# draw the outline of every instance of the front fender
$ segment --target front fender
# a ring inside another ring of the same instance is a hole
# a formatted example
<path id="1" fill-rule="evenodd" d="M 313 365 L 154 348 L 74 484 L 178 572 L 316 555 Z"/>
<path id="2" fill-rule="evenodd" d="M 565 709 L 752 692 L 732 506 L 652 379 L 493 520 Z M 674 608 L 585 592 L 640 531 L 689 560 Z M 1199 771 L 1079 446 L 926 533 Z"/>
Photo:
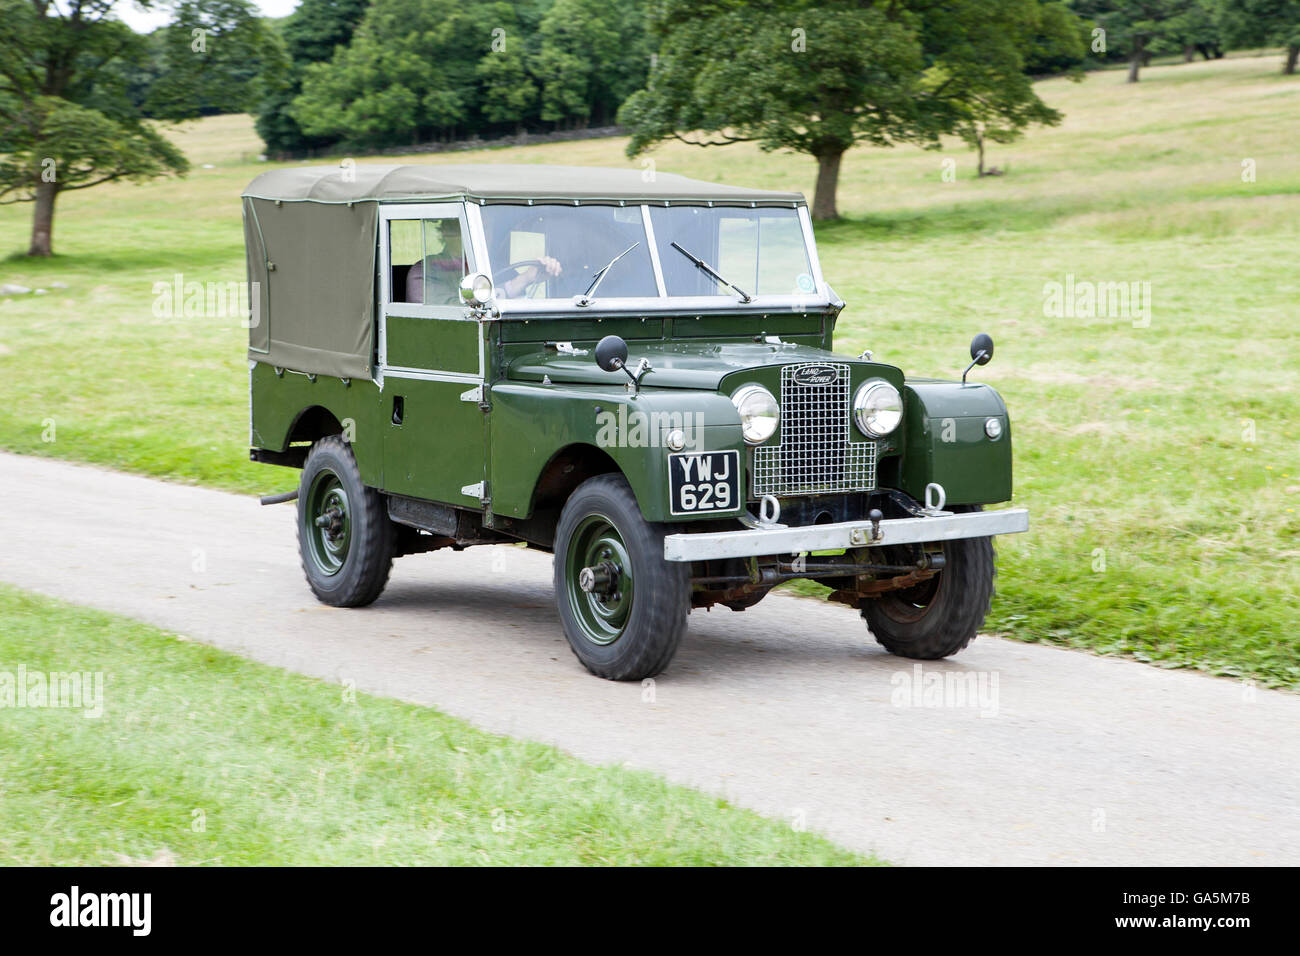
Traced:
<path id="1" fill-rule="evenodd" d="M 738 415 L 729 398 L 715 392 L 680 389 L 645 389 L 635 396 L 625 388 L 504 382 L 492 386 L 490 482 L 493 513 L 521 519 L 531 516 L 534 493 L 544 469 L 561 450 L 574 445 L 592 446 L 609 455 L 629 482 L 644 518 L 654 522 L 683 520 L 669 514 L 666 432 L 682 427 L 693 450 L 739 450 L 742 463 L 746 459 Z M 740 514 L 743 500 L 734 511 L 710 513 L 713 518 Z"/>
<path id="2" fill-rule="evenodd" d="M 989 385 L 952 382 L 910 382 L 905 385 L 904 443 L 899 475 L 900 488 L 919 501 L 925 500 L 925 487 L 933 481 L 943 486 L 948 504 L 990 504 L 1009 500 L 1012 495 L 1012 439 L 1008 412 L 1000 395 Z M 994 441 L 985 434 L 985 421 L 995 417 L 1002 421 L 1002 435 Z"/>

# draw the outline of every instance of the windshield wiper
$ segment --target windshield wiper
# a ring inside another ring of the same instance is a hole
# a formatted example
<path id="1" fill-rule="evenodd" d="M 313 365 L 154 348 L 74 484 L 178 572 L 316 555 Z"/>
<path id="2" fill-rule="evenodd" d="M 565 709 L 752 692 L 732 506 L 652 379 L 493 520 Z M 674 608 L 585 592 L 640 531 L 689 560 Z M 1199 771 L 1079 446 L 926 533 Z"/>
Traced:
<path id="1" fill-rule="evenodd" d="M 743 303 L 749 303 L 753 298 L 738 286 L 726 279 L 703 260 L 688 251 L 675 241 L 670 244 L 690 260 L 700 269 L 713 278 L 737 293 Z"/>
<path id="2" fill-rule="evenodd" d="M 614 264 L 629 253 L 640 244 L 638 240 L 616 256 L 594 275 L 591 282 L 583 294 L 574 298 L 577 305 L 584 305 L 588 304 L 592 296 L 605 276 Z"/>

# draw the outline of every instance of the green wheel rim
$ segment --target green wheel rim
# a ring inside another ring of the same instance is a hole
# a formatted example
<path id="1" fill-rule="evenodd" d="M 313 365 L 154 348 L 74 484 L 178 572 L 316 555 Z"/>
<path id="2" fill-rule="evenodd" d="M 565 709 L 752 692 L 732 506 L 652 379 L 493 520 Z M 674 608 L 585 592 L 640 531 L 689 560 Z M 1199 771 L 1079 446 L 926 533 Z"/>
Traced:
<path id="1" fill-rule="evenodd" d="M 571 536 L 565 558 L 565 578 L 569 603 L 583 636 L 594 645 L 609 645 L 618 640 L 626 631 L 634 604 L 635 592 L 631 561 L 621 534 L 611 521 L 602 515 L 596 514 L 583 518 Z M 582 586 L 583 569 L 596 569 L 600 582 L 591 591 Z"/>
<path id="2" fill-rule="evenodd" d="M 351 536 L 351 517 L 349 501 L 346 490 L 337 475 L 331 471 L 323 470 L 313 478 L 302 513 L 303 532 L 309 558 L 320 573 L 326 576 L 333 576 L 343 568 L 349 552 Z"/>

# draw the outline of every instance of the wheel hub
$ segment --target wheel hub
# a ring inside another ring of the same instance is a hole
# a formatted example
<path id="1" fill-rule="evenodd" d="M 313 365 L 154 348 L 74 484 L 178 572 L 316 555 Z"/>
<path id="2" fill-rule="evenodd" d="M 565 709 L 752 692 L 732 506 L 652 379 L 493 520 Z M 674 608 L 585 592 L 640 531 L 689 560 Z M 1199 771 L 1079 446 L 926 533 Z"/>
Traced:
<path id="1" fill-rule="evenodd" d="M 337 475 L 329 471 L 322 471 L 313 480 L 304 501 L 304 529 L 307 533 L 308 552 L 317 569 L 324 575 L 338 574 L 346 561 L 350 547 L 352 525 L 347 493 Z"/>
<path id="2" fill-rule="evenodd" d="M 579 574 L 579 585 L 583 591 L 604 596 L 614 594 L 617 590 L 617 583 L 621 573 L 621 569 L 611 561 L 603 561 L 595 565 L 582 568 Z"/>
<path id="3" fill-rule="evenodd" d="M 595 513 L 584 519 L 575 530 L 568 547 L 566 559 L 569 599 L 579 626 L 587 640 L 595 644 L 604 645 L 618 640 L 629 622 L 634 601 L 635 584 L 633 570 L 627 548 L 618 530 L 607 517 Z"/>

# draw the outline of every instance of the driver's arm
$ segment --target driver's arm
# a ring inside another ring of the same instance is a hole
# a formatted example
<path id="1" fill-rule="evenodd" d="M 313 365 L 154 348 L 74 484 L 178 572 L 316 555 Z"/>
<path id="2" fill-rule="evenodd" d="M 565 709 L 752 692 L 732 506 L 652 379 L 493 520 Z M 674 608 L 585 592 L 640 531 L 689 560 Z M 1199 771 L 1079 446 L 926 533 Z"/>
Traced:
<path id="1" fill-rule="evenodd" d="M 508 281 L 502 286 L 506 297 L 511 298 L 519 296 L 542 277 L 542 269 L 547 275 L 556 276 L 562 274 L 562 267 L 558 260 L 547 256 L 540 256 L 539 260 L 541 267 L 536 265 L 530 266 Z"/>

